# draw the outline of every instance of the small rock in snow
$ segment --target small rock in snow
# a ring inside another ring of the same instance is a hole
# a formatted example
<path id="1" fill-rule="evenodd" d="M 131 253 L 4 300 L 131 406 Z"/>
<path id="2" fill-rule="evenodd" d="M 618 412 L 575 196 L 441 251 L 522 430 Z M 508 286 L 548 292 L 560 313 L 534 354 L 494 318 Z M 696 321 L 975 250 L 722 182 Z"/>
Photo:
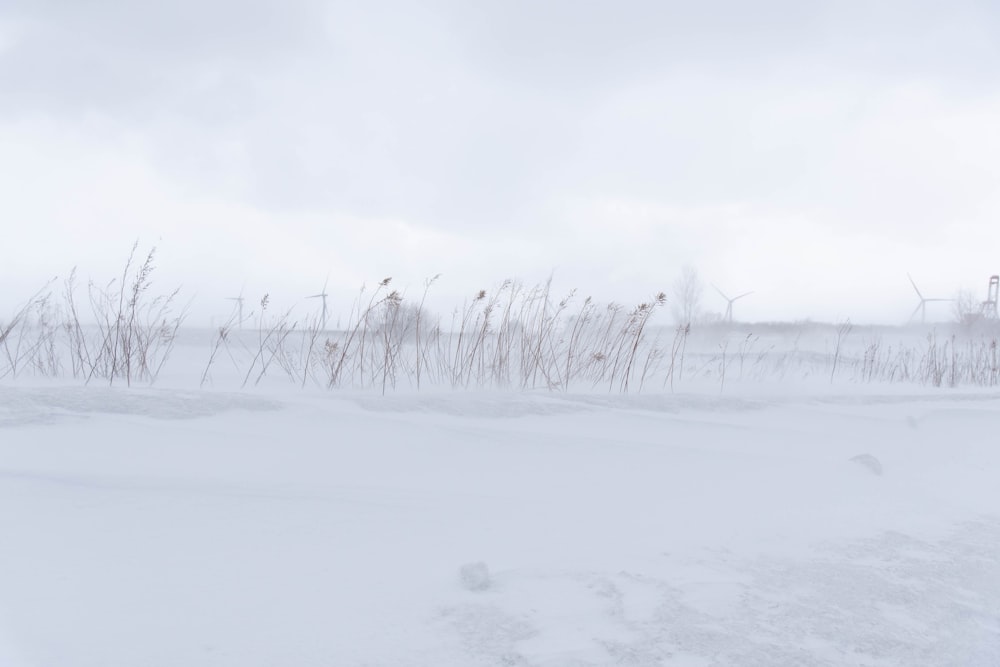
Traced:
<path id="1" fill-rule="evenodd" d="M 471 591 L 483 591 L 489 589 L 491 585 L 491 580 L 489 570 L 485 562 L 475 562 L 463 565 L 460 569 L 460 577 L 463 587 Z"/>
<path id="2" fill-rule="evenodd" d="M 874 474 L 880 476 L 883 474 L 883 468 L 881 463 L 875 456 L 868 454 L 861 454 L 850 458 L 851 461 L 863 466 L 869 470 Z"/>

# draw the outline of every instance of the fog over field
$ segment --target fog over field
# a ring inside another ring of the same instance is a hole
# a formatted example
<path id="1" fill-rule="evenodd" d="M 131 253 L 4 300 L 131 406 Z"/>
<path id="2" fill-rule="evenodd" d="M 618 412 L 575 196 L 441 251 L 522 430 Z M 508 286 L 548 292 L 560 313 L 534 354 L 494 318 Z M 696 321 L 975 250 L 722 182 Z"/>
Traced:
<path id="1" fill-rule="evenodd" d="M 1000 316 L 1000 128 L 1000 6 L 986 2 L 686 2 L 212 0 L 153 3 L 6 0 L 0 17 L 0 667 L 666 667 L 996 667 L 1000 662 Z"/>

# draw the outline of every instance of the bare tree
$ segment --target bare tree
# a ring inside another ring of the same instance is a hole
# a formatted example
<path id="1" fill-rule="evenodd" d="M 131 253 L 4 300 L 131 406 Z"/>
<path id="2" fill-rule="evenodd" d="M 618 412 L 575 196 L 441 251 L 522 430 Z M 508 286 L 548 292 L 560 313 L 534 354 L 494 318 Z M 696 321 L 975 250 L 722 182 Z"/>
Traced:
<path id="1" fill-rule="evenodd" d="M 672 310 L 675 321 L 680 325 L 689 325 L 697 320 L 701 313 L 701 303 L 704 286 L 695 268 L 687 264 L 682 269 L 679 277 L 674 281 L 672 289 L 674 298 Z"/>
<path id="2" fill-rule="evenodd" d="M 964 287 L 958 291 L 953 299 L 952 306 L 953 315 L 956 323 L 965 326 L 970 326 L 976 323 L 981 317 L 981 306 L 973 291 Z"/>

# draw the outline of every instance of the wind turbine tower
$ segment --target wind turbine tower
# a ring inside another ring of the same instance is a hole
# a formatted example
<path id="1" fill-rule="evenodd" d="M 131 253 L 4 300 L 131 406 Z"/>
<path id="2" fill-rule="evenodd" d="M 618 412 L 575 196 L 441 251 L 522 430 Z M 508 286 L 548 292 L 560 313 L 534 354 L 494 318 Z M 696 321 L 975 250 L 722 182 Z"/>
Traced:
<path id="1" fill-rule="evenodd" d="M 741 294 L 735 297 L 730 298 L 719 288 L 713 284 L 713 288 L 727 301 L 727 306 L 724 317 L 724 321 L 731 324 L 733 321 L 733 303 L 738 300 L 753 293 L 752 291 Z"/>
<path id="2" fill-rule="evenodd" d="M 1000 296 L 1000 275 L 992 275 L 989 280 L 987 301 L 982 302 L 981 309 L 985 317 L 992 319 L 998 319 L 998 296 Z"/>
<path id="3" fill-rule="evenodd" d="M 237 305 L 238 323 L 240 328 L 242 328 L 244 320 L 244 297 L 241 295 L 237 297 L 226 297 L 227 300 L 235 301 Z"/>
<path id="4" fill-rule="evenodd" d="M 327 311 L 327 299 L 328 295 L 326 292 L 326 285 L 325 284 L 322 292 L 317 294 L 309 296 L 305 298 L 318 298 L 322 299 L 321 320 L 321 328 L 324 329 L 326 328 L 328 309 Z"/>

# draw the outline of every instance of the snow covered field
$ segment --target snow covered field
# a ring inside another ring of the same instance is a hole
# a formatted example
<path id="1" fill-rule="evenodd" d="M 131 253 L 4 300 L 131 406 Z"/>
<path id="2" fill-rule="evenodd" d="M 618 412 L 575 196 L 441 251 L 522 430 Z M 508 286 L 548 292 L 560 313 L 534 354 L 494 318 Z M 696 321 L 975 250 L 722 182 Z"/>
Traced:
<path id="1" fill-rule="evenodd" d="M 62 382 L 0 385 L 0 664 L 11 667 L 501 666 L 730 665 L 990 666 L 1000 665 L 1000 447 L 1000 398 L 995 391 L 842 386 L 801 393 L 794 388 L 631 396 L 534 392 L 332 393 L 269 388 L 251 393 L 82 386 Z"/>

